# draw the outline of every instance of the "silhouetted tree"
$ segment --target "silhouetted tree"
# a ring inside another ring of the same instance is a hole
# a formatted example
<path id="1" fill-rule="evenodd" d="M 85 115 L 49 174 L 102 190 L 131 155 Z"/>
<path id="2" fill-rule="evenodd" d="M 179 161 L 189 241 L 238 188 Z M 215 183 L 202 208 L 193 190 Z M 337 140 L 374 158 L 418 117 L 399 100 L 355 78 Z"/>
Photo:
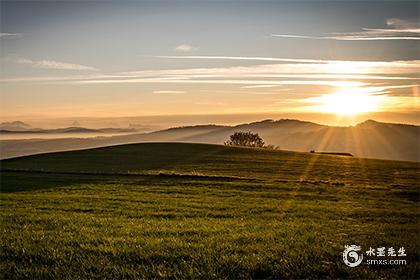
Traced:
<path id="1" fill-rule="evenodd" d="M 230 136 L 230 139 L 224 143 L 225 145 L 234 146 L 256 147 L 264 147 L 264 142 L 262 138 L 256 133 L 248 132 L 234 132 L 234 134 Z"/>

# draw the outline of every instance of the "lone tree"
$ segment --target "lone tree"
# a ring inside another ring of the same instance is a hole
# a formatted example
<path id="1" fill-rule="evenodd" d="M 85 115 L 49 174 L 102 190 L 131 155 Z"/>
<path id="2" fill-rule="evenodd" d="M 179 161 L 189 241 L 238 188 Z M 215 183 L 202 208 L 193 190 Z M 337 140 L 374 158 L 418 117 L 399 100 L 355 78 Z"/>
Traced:
<path id="1" fill-rule="evenodd" d="M 233 132 L 235 133 L 231 135 L 229 140 L 224 143 L 225 145 L 232 146 L 236 146 L 255 147 L 264 147 L 264 142 L 262 138 L 256 133 L 248 132 Z"/>

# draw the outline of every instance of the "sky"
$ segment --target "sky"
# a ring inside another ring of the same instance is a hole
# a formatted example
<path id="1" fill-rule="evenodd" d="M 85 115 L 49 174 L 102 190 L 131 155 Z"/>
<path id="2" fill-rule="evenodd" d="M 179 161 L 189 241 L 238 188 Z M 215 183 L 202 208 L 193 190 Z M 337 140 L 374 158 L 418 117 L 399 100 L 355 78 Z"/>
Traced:
<path id="1" fill-rule="evenodd" d="M 0 1 L 0 120 L 52 121 L 63 120 L 114 119 L 155 117 L 160 120 L 182 119 L 185 124 L 201 121 L 223 123 L 247 121 L 264 117 L 290 117 L 330 124 L 353 124 L 363 118 L 374 118 L 391 122 L 420 123 L 420 63 L 419 52 L 420 46 L 419 1 L 53 1 Z"/>

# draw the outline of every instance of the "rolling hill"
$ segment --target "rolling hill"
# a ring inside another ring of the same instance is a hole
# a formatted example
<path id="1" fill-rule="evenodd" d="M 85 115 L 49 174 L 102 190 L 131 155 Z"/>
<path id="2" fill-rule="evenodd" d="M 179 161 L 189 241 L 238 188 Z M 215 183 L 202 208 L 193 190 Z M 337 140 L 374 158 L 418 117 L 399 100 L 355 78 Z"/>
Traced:
<path id="1" fill-rule="evenodd" d="M 197 275 L 204 279 L 298 279 L 317 278 L 328 279 L 345 278 L 368 279 L 402 278 L 415 279 L 418 274 L 419 243 L 419 171 L 417 163 L 366 159 L 329 155 L 187 143 L 142 143 L 28 156 L 1 161 L 0 217 L 2 224 L 0 235 L 1 279 L 86 279 L 106 277 L 116 279 L 195 279 Z M 356 244 L 365 249 L 382 246 L 404 246 L 408 250 L 404 265 L 393 265 L 383 269 L 370 265 L 349 268 L 343 262 L 343 249 L 346 244 Z"/>
<path id="2" fill-rule="evenodd" d="M 420 161 L 420 126 L 383 123 L 370 120 L 354 126 L 346 127 L 333 127 L 302 121 L 285 119 L 276 121 L 270 120 L 232 126 L 206 125 L 174 128 L 148 133 L 135 134 L 107 137 L 83 139 L 60 139 L 44 140 L 40 139 L 24 140 L 7 140 L 1 141 L 0 149 L 2 158 L 6 158 L 39 153 L 80 149 L 130 143 L 149 142 L 178 142 L 201 143 L 222 144 L 234 131 L 250 131 L 259 133 L 266 143 L 277 146 L 281 149 L 306 152 L 312 150 L 323 152 L 339 152 L 350 153 L 357 157 L 410 161 Z"/>
<path id="3" fill-rule="evenodd" d="M 234 147 L 218 145 L 182 143 L 143 143 L 141 144 L 131 144 L 75 151 L 52 153 L 2 160 L 1 168 L 6 170 L 54 172 L 86 173 L 99 174 L 151 174 L 175 172 L 182 175 L 201 174 L 207 176 L 224 176 L 278 180 L 292 180 L 296 181 L 309 179 L 331 182 L 339 181 L 344 182 L 400 184 L 416 184 L 414 178 L 419 175 L 417 163 L 352 158 L 340 156 L 293 152 L 252 148 Z M 411 178 L 407 177 L 407 173 L 411 174 Z"/>

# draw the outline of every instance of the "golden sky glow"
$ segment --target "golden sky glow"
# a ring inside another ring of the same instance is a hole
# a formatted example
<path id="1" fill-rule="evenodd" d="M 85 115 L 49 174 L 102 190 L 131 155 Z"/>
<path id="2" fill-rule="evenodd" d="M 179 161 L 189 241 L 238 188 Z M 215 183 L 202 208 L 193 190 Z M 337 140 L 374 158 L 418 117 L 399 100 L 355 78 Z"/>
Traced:
<path id="1" fill-rule="evenodd" d="M 384 104 L 387 98 L 386 96 L 371 94 L 364 92 L 362 88 L 343 87 L 345 88 L 339 88 L 337 92 L 320 96 L 321 97 L 310 98 L 306 101 L 317 103 L 320 105 L 312 107 L 314 111 L 329 113 L 333 113 L 339 115 L 350 115 L 348 116 L 356 115 L 362 113 L 366 113 L 378 111 L 382 109 L 382 105 Z"/>
<path id="2" fill-rule="evenodd" d="M 411 3 L 396 5 L 387 2 L 379 3 L 386 14 L 370 11 L 362 21 L 348 14 L 348 9 L 366 11 L 362 2 L 340 3 L 330 7 L 335 13 L 324 13 L 326 2 L 318 7 L 316 3 L 310 4 L 321 14 L 308 12 L 300 4 L 287 1 L 259 4 L 250 2 L 238 4 L 214 3 L 205 8 L 192 2 L 182 8 L 169 4 L 149 3 L 154 10 L 153 16 L 146 12 L 143 2 L 123 3 L 111 1 L 107 7 L 95 2 L 85 9 L 74 8 L 82 3 L 52 5 L 46 2 L 22 3 L 4 3 L 1 36 L 0 71 L 0 119 L 5 120 L 36 118 L 121 117 L 127 116 L 257 114 L 298 114 L 315 113 L 349 117 L 369 113 L 388 113 L 411 114 L 404 120 L 412 123 L 419 111 L 420 60 L 418 50 L 420 39 L 418 17 Z M 218 21 L 213 21 L 217 13 Z M 112 21 L 107 15 L 112 14 Z"/>

